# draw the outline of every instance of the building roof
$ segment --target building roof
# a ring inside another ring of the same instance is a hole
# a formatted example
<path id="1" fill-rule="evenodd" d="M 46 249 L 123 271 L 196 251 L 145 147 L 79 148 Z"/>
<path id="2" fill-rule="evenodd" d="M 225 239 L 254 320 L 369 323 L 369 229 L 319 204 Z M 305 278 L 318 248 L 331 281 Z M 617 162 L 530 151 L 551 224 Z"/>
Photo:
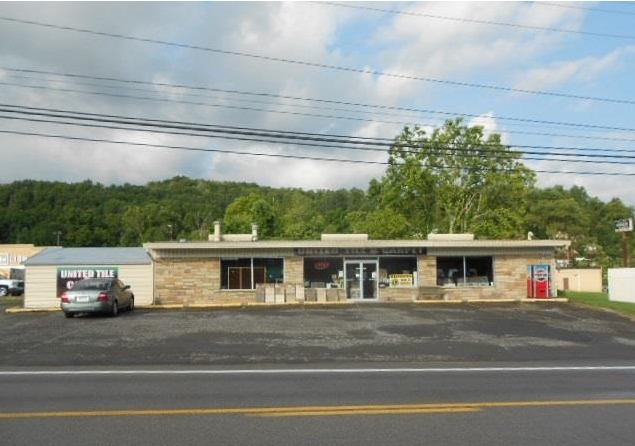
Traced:
<path id="1" fill-rule="evenodd" d="M 96 247 L 74 248 L 51 247 L 47 248 L 23 262 L 25 266 L 46 265 L 127 265 L 150 264 L 152 260 L 144 248 L 134 247 Z"/>
<path id="2" fill-rule="evenodd" d="M 427 253 L 429 255 L 484 255 L 497 253 L 515 255 L 538 254 L 553 254 L 554 250 L 569 246 L 570 241 L 566 240 L 403 240 L 366 240 L 350 238 L 350 239 L 289 241 L 279 240 L 233 242 L 226 241 L 188 242 L 163 242 L 147 243 L 143 245 L 154 258 L 169 257 L 213 256 L 214 254 L 224 256 L 243 252 L 258 253 L 284 252 L 302 256 L 354 255 L 418 255 Z"/>
<path id="3" fill-rule="evenodd" d="M 205 241 L 199 242 L 156 242 L 143 244 L 145 249 L 163 250 L 206 249 L 213 250 L 217 249 L 222 250 L 230 248 L 239 249 L 245 249 L 262 248 L 266 249 L 277 248 L 283 249 L 294 248 L 339 248 L 343 247 L 352 248 L 408 247 L 415 248 L 465 247 L 488 248 L 515 247 L 538 247 L 547 248 L 565 247 L 570 245 L 570 241 L 566 240 L 371 240 L 349 239 L 339 239 L 335 240 L 309 240 L 291 241 L 279 240 L 257 241 L 243 241 L 237 242 L 231 241 L 209 242 Z"/>

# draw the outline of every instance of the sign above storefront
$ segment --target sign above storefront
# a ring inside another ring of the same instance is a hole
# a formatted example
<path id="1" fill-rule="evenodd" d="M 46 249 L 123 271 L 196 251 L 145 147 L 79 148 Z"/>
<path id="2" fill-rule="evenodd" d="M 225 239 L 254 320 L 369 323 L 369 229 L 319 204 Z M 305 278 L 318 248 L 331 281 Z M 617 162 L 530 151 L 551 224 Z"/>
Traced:
<path id="1" fill-rule="evenodd" d="M 427 255 L 427 248 L 423 247 L 391 247 L 369 248 L 343 248 L 295 248 L 293 253 L 297 256 L 302 256 L 306 257 L 311 256 L 359 256 L 361 255 L 366 256 L 370 255 L 377 256 L 392 256 L 415 255 Z"/>

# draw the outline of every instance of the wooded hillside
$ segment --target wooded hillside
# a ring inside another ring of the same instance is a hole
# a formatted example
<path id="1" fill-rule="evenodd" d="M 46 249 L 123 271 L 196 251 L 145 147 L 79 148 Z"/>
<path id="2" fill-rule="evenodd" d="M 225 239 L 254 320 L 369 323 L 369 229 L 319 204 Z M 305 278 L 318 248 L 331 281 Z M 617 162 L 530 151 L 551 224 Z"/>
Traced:
<path id="1" fill-rule="evenodd" d="M 139 246 L 144 242 L 174 239 L 207 240 L 215 220 L 222 220 L 225 233 L 249 233 L 251 222 L 258 222 L 260 239 L 319 239 L 321 233 L 365 232 L 372 238 L 419 238 L 404 216 L 411 210 L 381 209 L 372 193 L 358 189 L 313 191 L 262 187 L 254 184 L 207 181 L 176 177 L 169 180 L 138 186 L 129 184 L 106 186 L 88 181 L 73 184 L 41 181 L 23 181 L 0 185 L 0 243 L 31 243 L 42 246 L 56 245 L 58 240 L 62 246 Z M 590 259 L 579 263 L 621 264 L 621 235 L 614 232 L 614 221 L 633 215 L 633 210 L 617 199 L 605 203 L 588 195 L 583 188 L 532 189 L 528 198 L 527 211 L 520 225 L 524 230 L 511 237 L 503 230 L 504 238 L 523 239 L 530 230 L 536 238 L 566 238 L 573 241 L 573 257 Z M 476 233 L 477 238 L 497 238 L 495 234 Z"/>
<path id="2" fill-rule="evenodd" d="M 499 134 L 485 135 L 482 127 L 468 127 L 458 118 L 428 134 L 421 128 L 406 128 L 395 140 L 388 153 L 389 163 L 385 176 L 371 181 L 367 190 L 308 190 L 264 187 L 255 184 L 200 180 L 178 177 L 141 186 L 128 184 L 107 186 L 89 181 L 74 184 L 29 180 L 0 185 L 0 243 L 31 243 L 42 246 L 58 244 L 69 247 L 92 246 L 139 246 L 145 242 L 167 240 L 207 240 L 215 220 L 220 220 L 226 233 L 250 233 L 252 223 L 258 223 L 260 239 L 319 239 L 322 233 L 367 233 L 373 239 L 393 239 L 424 238 L 431 232 L 466 232 L 482 239 L 525 239 L 530 232 L 535 239 L 564 239 L 572 241 L 571 251 L 559 255 L 572 260 L 571 266 L 622 265 L 622 234 L 614 232 L 615 221 L 633 217 L 634 209 L 615 198 L 606 204 L 577 186 L 567 190 L 560 186 L 544 189 L 535 187 L 535 173 L 523 165 L 521 153 L 501 144 Z M 635 244 L 630 236 L 630 253 Z"/>

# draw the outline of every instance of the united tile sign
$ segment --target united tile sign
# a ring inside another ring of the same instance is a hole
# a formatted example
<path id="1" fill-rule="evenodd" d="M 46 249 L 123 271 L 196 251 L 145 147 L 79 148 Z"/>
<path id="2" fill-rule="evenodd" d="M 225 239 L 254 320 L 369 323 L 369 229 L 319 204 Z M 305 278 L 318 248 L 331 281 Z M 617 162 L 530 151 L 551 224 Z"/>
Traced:
<path id="1" fill-rule="evenodd" d="M 60 297 L 63 292 L 72 289 L 75 282 L 87 278 L 118 278 L 118 267 L 108 266 L 89 266 L 87 267 L 59 267 L 57 270 L 57 296 Z"/>

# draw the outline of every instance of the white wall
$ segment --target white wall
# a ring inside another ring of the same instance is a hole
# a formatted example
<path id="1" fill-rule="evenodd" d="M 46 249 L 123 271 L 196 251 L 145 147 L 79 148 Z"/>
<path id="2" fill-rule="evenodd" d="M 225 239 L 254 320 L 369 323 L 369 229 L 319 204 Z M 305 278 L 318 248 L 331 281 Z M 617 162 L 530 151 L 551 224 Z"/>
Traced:
<path id="1" fill-rule="evenodd" d="M 119 266 L 119 279 L 123 281 L 125 284 L 130 285 L 135 297 L 135 305 L 149 305 L 153 304 L 153 295 L 154 291 L 153 278 L 153 266 L 149 264 L 147 265 L 123 265 Z"/>
<path id="2" fill-rule="evenodd" d="M 557 285 L 559 290 L 565 290 L 591 292 L 602 292 L 602 268 L 588 269 L 557 269 Z"/>
<path id="3" fill-rule="evenodd" d="M 24 308 L 29 309 L 51 309 L 60 307 L 59 299 L 57 296 L 57 266 L 26 266 Z M 151 263 L 146 265 L 118 265 L 118 277 L 126 284 L 130 285 L 135 296 L 135 305 L 151 305 L 153 302 L 153 267 Z M 68 267 L 69 265 L 59 265 Z"/>
<path id="4" fill-rule="evenodd" d="M 57 293 L 56 287 L 57 267 L 53 266 L 27 266 L 25 269 L 25 283 L 24 308 L 31 309 L 43 309 L 60 308 L 60 303 L 56 295 Z"/>
<path id="5" fill-rule="evenodd" d="M 629 302 L 635 303 L 635 268 L 616 268 L 608 270 L 609 301 Z"/>

